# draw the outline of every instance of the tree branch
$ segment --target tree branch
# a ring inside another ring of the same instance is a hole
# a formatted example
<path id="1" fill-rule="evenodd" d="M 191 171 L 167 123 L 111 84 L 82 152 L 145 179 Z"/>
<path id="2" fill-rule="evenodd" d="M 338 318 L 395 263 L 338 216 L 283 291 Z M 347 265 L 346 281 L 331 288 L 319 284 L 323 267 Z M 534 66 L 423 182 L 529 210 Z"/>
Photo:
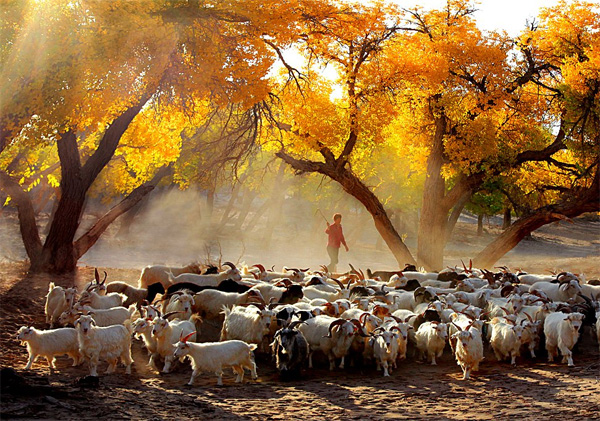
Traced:
<path id="1" fill-rule="evenodd" d="M 104 215 L 84 234 L 80 238 L 74 242 L 74 249 L 77 259 L 81 258 L 97 241 L 111 223 L 121 215 L 133 207 L 157 186 L 161 179 L 173 173 L 173 168 L 171 164 L 160 168 L 153 178 L 135 189 L 125 198 L 118 204 L 111 209 Z"/>
<path id="2" fill-rule="evenodd" d="M 98 175 L 104 168 L 112 158 L 123 134 L 151 96 L 145 93 L 136 104 L 131 106 L 117 117 L 109 126 L 106 130 L 95 152 L 88 159 L 81 169 L 81 174 L 82 180 L 87 188 L 89 188 Z"/>

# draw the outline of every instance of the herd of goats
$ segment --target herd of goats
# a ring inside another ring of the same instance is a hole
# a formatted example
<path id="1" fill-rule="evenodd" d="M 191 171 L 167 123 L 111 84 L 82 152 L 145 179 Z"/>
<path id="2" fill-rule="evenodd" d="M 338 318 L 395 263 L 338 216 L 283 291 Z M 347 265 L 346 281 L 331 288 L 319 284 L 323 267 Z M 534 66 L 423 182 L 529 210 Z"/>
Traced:
<path id="1" fill-rule="evenodd" d="M 137 288 L 123 282 L 106 283 L 106 271 L 102 282 L 97 269 L 93 281 L 80 293 L 74 288 L 65 288 L 50 283 L 45 308 L 48 331 L 21 326 L 17 338 L 26 343 L 29 354 L 28 370 L 39 355 L 47 359 L 51 372 L 55 369 L 55 357 L 66 354 L 73 359 L 73 367 L 87 361 L 91 376 L 97 376 L 98 361 L 108 361 L 107 373 L 114 372 L 119 358 L 130 374 L 132 338 L 141 339 L 149 355 L 149 367 L 168 373 L 175 361 L 189 357 L 193 371 L 189 386 L 201 372 L 215 373 L 221 386 L 223 368 L 231 368 L 241 383 L 247 368 L 256 379 L 257 375 L 253 351 L 270 352 L 282 377 L 295 378 L 301 370 L 313 367 L 312 354 L 318 350 L 328 358 L 330 370 L 344 367 L 347 358 L 352 365 L 373 363 L 387 377 L 408 354 L 425 359 L 435 366 L 448 344 L 466 380 L 484 359 L 484 345 L 489 346 L 499 361 L 509 360 L 514 365 L 523 350 L 534 359 L 539 348 L 545 348 L 550 362 L 561 353 L 563 363 L 574 366 L 572 350 L 582 335 L 600 336 L 600 283 L 568 272 L 549 275 L 513 273 L 506 267 L 495 273 L 466 266 L 446 269 L 438 273 L 427 273 L 409 265 L 401 271 L 367 271 L 367 275 L 353 267 L 346 273 L 329 273 L 325 266 L 318 271 L 285 268 L 280 273 L 260 265 L 239 267 L 227 261 L 220 268 L 195 264 L 184 267 L 150 266 L 143 269 Z M 199 342 L 202 323 L 209 320 L 222 324 L 219 342 Z"/>

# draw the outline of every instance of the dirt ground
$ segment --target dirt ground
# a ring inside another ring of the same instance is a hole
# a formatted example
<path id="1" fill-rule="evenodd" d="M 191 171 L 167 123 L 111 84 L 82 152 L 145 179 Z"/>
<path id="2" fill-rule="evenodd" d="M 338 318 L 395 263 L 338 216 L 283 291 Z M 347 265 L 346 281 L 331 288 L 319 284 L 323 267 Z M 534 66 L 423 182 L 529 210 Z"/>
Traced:
<path id="1" fill-rule="evenodd" d="M 80 286 L 93 278 L 93 267 L 82 265 L 73 277 L 28 276 L 25 262 L 0 263 L 0 366 L 14 368 L 31 387 L 24 386 L 7 392 L 8 382 L 3 372 L 0 413 L 1 419 L 148 419 L 152 420 L 192 418 L 201 419 L 358 419 L 600 419 L 600 357 L 597 343 L 590 330 L 585 330 L 574 356 L 576 367 L 568 368 L 565 364 L 547 363 L 542 356 L 537 359 L 519 358 L 516 369 L 505 363 L 498 363 L 488 350 L 478 373 L 469 381 L 461 381 L 462 373 L 447 349 L 436 368 L 412 359 L 401 362 L 390 378 L 385 378 L 373 367 L 351 368 L 329 372 L 324 360 L 313 370 L 306 370 L 300 379 L 283 383 L 279 379 L 269 356 L 257 355 L 259 380 L 245 379 L 243 385 L 235 385 L 232 373 L 225 374 L 223 387 L 216 387 L 216 378 L 213 374 L 203 373 L 192 388 L 185 386 L 191 373 L 188 363 L 179 366 L 170 374 L 160 375 L 147 369 L 147 353 L 136 340 L 133 347 L 134 366 L 132 375 L 125 375 L 123 367 L 119 367 L 116 374 L 102 375 L 96 388 L 77 381 L 88 374 L 86 366 L 71 367 L 71 360 L 60 356 L 57 373 L 50 375 L 45 360 L 34 364 L 32 371 L 23 371 L 27 358 L 26 348 L 16 340 L 16 332 L 23 324 L 45 329 L 43 306 L 49 281 L 65 286 L 74 284 Z M 598 225 L 591 225 L 591 231 L 582 226 L 580 234 L 557 226 L 539 234 L 535 242 L 521 246 L 521 252 L 503 261 L 539 273 L 550 267 L 585 271 L 587 279 L 599 277 Z M 136 283 L 140 269 L 100 268 L 110 273 L 110 279 Z M 368 260 L 374 251 L 365 250 L 363 256 Z M 204 336 L 212 336 L 208 325 Z M 106 367 L 105 362 L 98 371 L 102 374 Z"/>

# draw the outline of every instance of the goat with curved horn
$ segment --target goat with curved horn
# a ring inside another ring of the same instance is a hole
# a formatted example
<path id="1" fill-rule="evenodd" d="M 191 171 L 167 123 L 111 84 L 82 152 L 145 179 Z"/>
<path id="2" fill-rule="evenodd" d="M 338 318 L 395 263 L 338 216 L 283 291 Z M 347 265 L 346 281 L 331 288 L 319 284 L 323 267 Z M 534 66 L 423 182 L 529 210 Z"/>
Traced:
<path id="1" fill-rule="evenodd" d="M 183 332 L 180 333 L 180 342 L 187 343 L 188 339 L 192 336 L 198 332 L 195 331 L 188 334 L 184 337 L 181 336 L 183 336 Z"/>
<path id="2" fill-rule="evenodd" d="M 331 338 L 332 336 L 332 330 L 337 326 L 339 326 L 344 324 L 348 321 L 344 319 L 337 319 L 329 325 L 328 331 L 328 335 L 327 335 L 323 337 Z"/>

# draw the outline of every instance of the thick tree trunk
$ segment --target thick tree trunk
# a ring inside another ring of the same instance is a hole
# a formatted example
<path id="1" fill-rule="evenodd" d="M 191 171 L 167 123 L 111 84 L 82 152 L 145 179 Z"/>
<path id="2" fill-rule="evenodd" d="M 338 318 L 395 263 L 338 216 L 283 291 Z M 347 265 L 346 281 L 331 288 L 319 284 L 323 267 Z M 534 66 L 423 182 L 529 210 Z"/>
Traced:
<path id="1" fill-rule="evenodd" d="M 447 237 L 448 209 L 445 205 L 444 199 L 445 195 L 445 182 L 441 173 L 443 161 L 443 140 L 446 133 L 447 120 L 444 116 L 436 117 L 436 128 L 427 165 L 427 175 L 425 183 L 419 225 L 417 259 L 418 265 L 423 266 L 428 270 L 441 270 L 443 266 L 443 253 Z"/>
<path id="2" fill-rule="evenodd" d="M 513 248 L 524 238 L 532 232 L 544 225 L 553 222 L 561 220 L 568 220 L 587 212 L 596 212 L 600 211 L 600 194 L 599 173 L 597 168 L 596 172 L 592 185 L 588 188 L 582 191 L 570 201 L 557 205 L 545 206 L 524 217 L 517 220 L 473 259 L 475 265 L 480 268 L 490 268 L 503 256 Z"/>

